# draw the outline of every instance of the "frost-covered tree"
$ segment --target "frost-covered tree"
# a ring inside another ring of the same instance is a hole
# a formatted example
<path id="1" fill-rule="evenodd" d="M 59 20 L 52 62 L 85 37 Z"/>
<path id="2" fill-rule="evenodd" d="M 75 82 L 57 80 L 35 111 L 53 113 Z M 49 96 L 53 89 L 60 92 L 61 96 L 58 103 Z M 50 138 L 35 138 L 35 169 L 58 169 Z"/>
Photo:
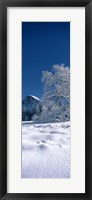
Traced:
<path id="1" fill-rule="evenodd" d="M 44 88 L 43 103 L 43 107 L 41 115 L 40 115 L 38 119 L 35 115 L 35 119 L 36 121 L 44 123 L 45 122 L 53 122 L 66 121 L 70 120 L 70 71 L 69 67 L 61 66 L 63 65 L 54 65 L 51 72 L 47 71 L 43 71 L 42 74 L 42 81 L 44 84 Z"/>

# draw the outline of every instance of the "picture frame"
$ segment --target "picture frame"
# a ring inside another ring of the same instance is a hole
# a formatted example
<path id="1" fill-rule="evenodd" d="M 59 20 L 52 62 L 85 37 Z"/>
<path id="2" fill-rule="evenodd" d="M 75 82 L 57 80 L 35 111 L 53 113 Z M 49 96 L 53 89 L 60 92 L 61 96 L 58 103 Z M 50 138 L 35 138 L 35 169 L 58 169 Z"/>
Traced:
<path id="1" fill-rule="evenodd" d="M 60 1 L 52 0 L 48 0 L 50 1 L 45 0 L 44 2 L 40 0 L 27 0 L 29 1 L 23 0 L 0 0 L 0 198 L 3 199 L 57 199 L 72 199 L 82 199 L 82 198 L 90 200 L 92 199 L 92 189 L 91 191 L 92 183 L 92 158 L 91 160 L 92 152 L 92 125 L 91 121 L 92 117 L 92 108 L 91 104 L 92 100 L 92 92 L 91 94 L 92 88 L 92 67 L 91 69 L 92 61 L 91 55 L 92 51 L 92 1 L 90 0 L 75 0 L 77 1 L 71 0 L 58 0 Z M 85 32 L 86 36 L 85 41 L 86 47 L 85 64 L 86 62 L 85 71 L 85 94 L 86 92 L 85 98 L 86 104 L 85 102 L 85 107 L 86 111 L 85 116 L 86 121 L 85 128 L 85 178 L 86 176 L 85 183 L 85 193 L 31 193 L 7 193 L 7 136 L 7 119 L 8 115 L 7 108 L 7 72 L 8 74 L 7 67 L 7 8 L 10 7 L 36 7 L 85 7 L 85 28 L 86 26 Z"/>

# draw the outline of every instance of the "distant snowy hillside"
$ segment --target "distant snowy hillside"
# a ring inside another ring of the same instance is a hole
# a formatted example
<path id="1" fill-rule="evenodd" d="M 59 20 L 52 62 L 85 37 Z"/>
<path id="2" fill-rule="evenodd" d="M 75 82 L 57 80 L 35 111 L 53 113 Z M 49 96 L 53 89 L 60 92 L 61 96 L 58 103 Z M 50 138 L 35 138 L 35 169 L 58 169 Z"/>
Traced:
<path id="1" fill-rule="evenodd" d="M 42 102 L 39 98 L 32 95 L 28 96 L 27 96 L 23 99 L 22 104 L 22 121 L 29 121 L 33 118 L 32 117 L 34 114 L 39 115 L 41 111 L 42 107 Z"/>
<path id="2" fill-rule="evenodd" d="M 32 124 L 32 122 L 23 122 L 22 125 L 22 178 L 70 178 L 70 122 L 51 123 L 43 124 Z"/>

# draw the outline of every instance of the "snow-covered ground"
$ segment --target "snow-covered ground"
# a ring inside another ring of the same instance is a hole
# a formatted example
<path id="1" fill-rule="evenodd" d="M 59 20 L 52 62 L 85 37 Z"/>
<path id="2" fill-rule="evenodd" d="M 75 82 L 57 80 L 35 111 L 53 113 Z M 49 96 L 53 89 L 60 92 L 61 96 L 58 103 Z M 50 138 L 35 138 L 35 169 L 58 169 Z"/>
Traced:
<path id="1" fill-rule="evenodd" d="M 23 122 L 22 125 L 22 178 L 70 178 L 70 122 L 55 123 L 41 124 L 32 124 L 32 122 Z"/>

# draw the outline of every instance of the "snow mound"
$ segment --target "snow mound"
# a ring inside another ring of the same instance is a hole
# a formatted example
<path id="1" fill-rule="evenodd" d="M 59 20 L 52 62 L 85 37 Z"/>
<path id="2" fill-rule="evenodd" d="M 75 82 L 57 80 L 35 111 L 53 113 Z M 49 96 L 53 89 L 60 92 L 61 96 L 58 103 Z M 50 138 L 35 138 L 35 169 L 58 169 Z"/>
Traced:
<path id="1" fill-rule="evenodd" d="M 70 122 L 53 123 L 41 124 L 32 124 L 32 122 L 23 122 L 22 127 L 22 178 L 70 178 Z"/>

